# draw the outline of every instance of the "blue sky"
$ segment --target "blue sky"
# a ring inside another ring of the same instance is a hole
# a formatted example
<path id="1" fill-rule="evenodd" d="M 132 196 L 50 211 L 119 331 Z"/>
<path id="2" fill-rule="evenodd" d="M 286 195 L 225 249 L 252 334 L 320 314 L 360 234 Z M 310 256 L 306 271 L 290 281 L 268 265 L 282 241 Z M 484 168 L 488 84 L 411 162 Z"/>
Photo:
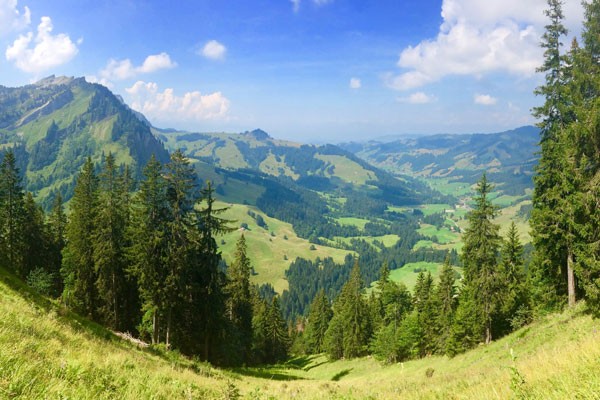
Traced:
<path id="1" fill-rule="evenodd" d="M 184 0 L 172 2 L 111 0 L 0 0 L 0 46 L 4 52 L 0 60 L 0 85 L 18 87 L 49 75 L 85 76 L 88 80 L 105 84 L 158 127 L 171 127 L 195 131 L 238 132 L 261 127 L 275 137 L 306 142 L 333 142 L 370 139 L 386 135 L 442 133 L 494 132 L 534 123 L 529 110 L 542 100 L 531 94 L 542 78 L 534 70 L 541 62 L 540 36 L 543 32 L 545 0 Z M 565 1 L 566 24 L 575 35 L 580 30 L 581 8 L 578 0 Z"/>

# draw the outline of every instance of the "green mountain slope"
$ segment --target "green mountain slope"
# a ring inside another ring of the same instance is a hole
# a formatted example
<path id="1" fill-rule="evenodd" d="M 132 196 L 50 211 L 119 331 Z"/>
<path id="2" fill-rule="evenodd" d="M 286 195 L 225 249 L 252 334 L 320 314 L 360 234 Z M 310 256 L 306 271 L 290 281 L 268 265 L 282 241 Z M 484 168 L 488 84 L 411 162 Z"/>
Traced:
<path id="1" fill-rule="evenodd" d="M 32 292 L 15 278 L 0 270 L 0 398 L 24 398 L 131 399 L 147 398 L 166 399 L 222 399 L 233 398 L 256 399 L 366 399 L 498 398 L 564 399 L 568 398 L 595 399 L 600 391 L 600 336 L 597 322 L 583 312 L 582 305 L 563 314 L 549 316 L 498 341 L 453 358 L 433 357 L 386 366 L 371 358 L 329 362 L 322 356 L 295 359 L 282 366 L 229 371 L 219 370 L 160 349 L 144 349 L 120 339 L 112 333 L 71 313 Z"/>
<path id="2" fill-rule="evenodd" d="M 408 174 L 427 179 L 440 179 L 472 185 L 481 175 L 482 171 L 487 171 L 489 179 L 502 185 L 499 189 L 506 195 L 521 195 L 533 186 L 532 179 L 534 166 L 537 162 L 537 156 L 539 137 L 539 130 L 532 126 L 526 126 L 514 130 L 493 134 L 437 135 L 397 140 L 390 142 L 373 141 L 365 143 L 347 143 L 340 146 L 374 165 L 394 173 Z"/>
<path id="3" fill-rule="evenodd" d="M 129 164 L 137 174 L 153 153 L 160 159 L 166 162 L 168 155 L 161 142 L 154 137 L 148 125 L 118 98 L 103 86 L 86 82 L 84 78 L 72 78 L 51 76 L 34 84 L 16 88 L 0 87 L 0 148 L 15 147 L 15 152 L 25 174 L 27 190 L 34 192 L 40 201 L 47 207 L 54 191 L 60 191 L 66 198 L 70 197 L 74 185 L 73 178 L 79 171 L 85 159 L 90 155 L 95 162 L 100 162 L 104 154 L 113 153 L 118 164 Z"/>
<path id="4" fill-rule="evenodd" d="M 437 195 L 424 185 L 407 177 L 395 177 L 373 166 L 350 153 L 334 145 L 314 146 L 272 139 L 266 132 L 259 130 L 238 134 L 216 133 L 193 133 L 161 130 L 155 129 L 155 133 L 164 141 L 170 150 L 181 149 L 190 157 L 227 170 L 249 170 L 291 181 L 300 186 L 316 192 L 340 193 L 346 190 L 361 192 L 371 198 L 384 198 L 390 205 L 420 204 L 428 197 Z"/>

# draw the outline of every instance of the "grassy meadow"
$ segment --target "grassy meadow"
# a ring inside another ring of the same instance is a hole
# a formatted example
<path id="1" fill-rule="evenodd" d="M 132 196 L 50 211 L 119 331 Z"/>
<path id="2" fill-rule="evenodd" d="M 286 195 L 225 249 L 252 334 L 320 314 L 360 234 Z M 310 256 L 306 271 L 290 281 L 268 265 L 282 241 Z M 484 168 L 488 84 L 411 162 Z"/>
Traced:
<path id="1" fill-rule="evenodd" d="M 451 359 L 437 356 L 385 366 L 372 357 L 330 362 L 322 355 L 295 358 L 282 365 L 259 368 L 243 368 L 232 370 L 221 370 L 162 349 L 141 348 L 86 320 L 66 311 L 63 307 L 32 292 L 19 281 L 0 269 L 0 399 L 208 399 L 416 399 L 575 399 L 599 399 L 600 388 L 600 322 L 587 315 L 584 303 L 561 314 L 550 315 L 504 338 Z"/>

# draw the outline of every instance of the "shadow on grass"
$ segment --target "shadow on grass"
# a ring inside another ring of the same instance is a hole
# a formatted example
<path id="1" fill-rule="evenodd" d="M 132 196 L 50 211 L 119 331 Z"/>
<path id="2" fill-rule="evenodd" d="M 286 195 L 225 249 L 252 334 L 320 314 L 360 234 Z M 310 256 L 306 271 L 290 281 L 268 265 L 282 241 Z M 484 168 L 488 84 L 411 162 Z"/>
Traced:
<path id="1" fill-rule="evenodd" d="M 348 375 L 353 369 L 354 368 L 349 368 L 351 369 L 346 369 L 339 372 L 330 379 L 333 381 L 338 381 L 342 379 L 343 377 Z"/>
<path id="2" fill-rule="evenodd" d="M 231 369 L 231 372 L 241 375 L 270 380 L 283 381 L 303 380 L 306 379 L 289 373 L 284 370 L 276 369 L 276 367 L 271 368 L 237 368 Z"/>

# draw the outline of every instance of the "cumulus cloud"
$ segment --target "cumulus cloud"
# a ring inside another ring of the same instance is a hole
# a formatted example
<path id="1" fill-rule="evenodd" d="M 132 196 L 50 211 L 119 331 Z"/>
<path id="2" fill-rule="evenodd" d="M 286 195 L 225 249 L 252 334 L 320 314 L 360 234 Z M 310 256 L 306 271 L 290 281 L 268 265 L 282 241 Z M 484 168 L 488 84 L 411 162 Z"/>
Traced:
<path id="1" fill-rule="evenodd" d="M 487 106 L 494 105 L 497 103 L 497 99 L 489 95 L 485 94 L 477 94 L 474 96 L 474 100 L 475 104 L 483 105 Z"/>
<path id="2" fill-rule="evenodd" d="M 135 66 L 130 59 L 118 60 L 110 59 L 104 69 L 100 71 L 101 78 L 107 81 L 112 80 L 123 80 L 132 78 L 140 74 L 149 73 L 164 69 L 170 69 L 176 67 L 177 63 L 171 60 L 170 56 L 166 53 L 162 53 L 148 56 L 140 66 Z"/>
<path id="3" fill-rule="evenodd" d="M 220 60 L 224 59 L 227 50 L 225 46 L 219 42 L 215 40 L 209 40 L 203 47 L 200 54 L 209 59 L 216 60 Z"/>
<path id="4" fill-rule="evenodd" d="M 38 73 L 69 62 L 78 52 L 77 45 L 65 34 L 52 35 L 53 25 L 50 17 L 43 16 L 37 30 L 37 35 L 30 32 L 25 35 L 20 35 L 6 51 L 5 54 L 7 60 L 13 62 L 20 69 L 26 72 L 33 73 Z"/>
<path id="5" fill-rule="evenodd" d="M 546 7 L 546 0 L 486 0 L 444 0 L 442 6 L 443 22 L 436 38 L 423 41 L 415 46 L 410 46 L 401 52 L 397 65 L 404 70 L 401 74 L 389 78 L 387 83 L 390 87 L 400 90 L 409 90 L 437 81 L 449 75 L 472 75 L 477 76 L 492 72 L 506 72 L 519 76 L 528 77 L 534 74 L 536 69 L 542 63 L 543 51 L 539 45 L 546 21 L 543 11 Z M 580 15 L 582 7 L 571 2 L 565 8 L 566 17 Z"/>
<path id="6" fill-rule="evenodd" d="M 358 78 L 351 78 L 349 83 L 349 87 L 352 89 L 357 89 L 361 88 L 361 80 Z"/>
<path id="7" fill-rule="evenodd" d="M 0 0 L 0 37 L 4 36 L 11 32 L 25 29 L 31 23 L 31 14 L 29 8 L 25 6 L 22 11 L 19 11 L 17 0 Z"/>
<path id="8" fill-rule="evenodd" d="M 131 99 L 131 107 L 147 116 L 148 118 L 166 121 L 172 121 L 183 120 L 192 121 L 221 120 L 227 118 L 230 105 L 229 100 L 220 92 L 216 92 L 204 95 L 197 91 L 189 92 L 185 93 L 181 96 L 177 96 L 172 88 L 168 88 L 161 92 L 157 84 L 152 82 L 137 81 L 134 85 L 126 89 Z"/>

